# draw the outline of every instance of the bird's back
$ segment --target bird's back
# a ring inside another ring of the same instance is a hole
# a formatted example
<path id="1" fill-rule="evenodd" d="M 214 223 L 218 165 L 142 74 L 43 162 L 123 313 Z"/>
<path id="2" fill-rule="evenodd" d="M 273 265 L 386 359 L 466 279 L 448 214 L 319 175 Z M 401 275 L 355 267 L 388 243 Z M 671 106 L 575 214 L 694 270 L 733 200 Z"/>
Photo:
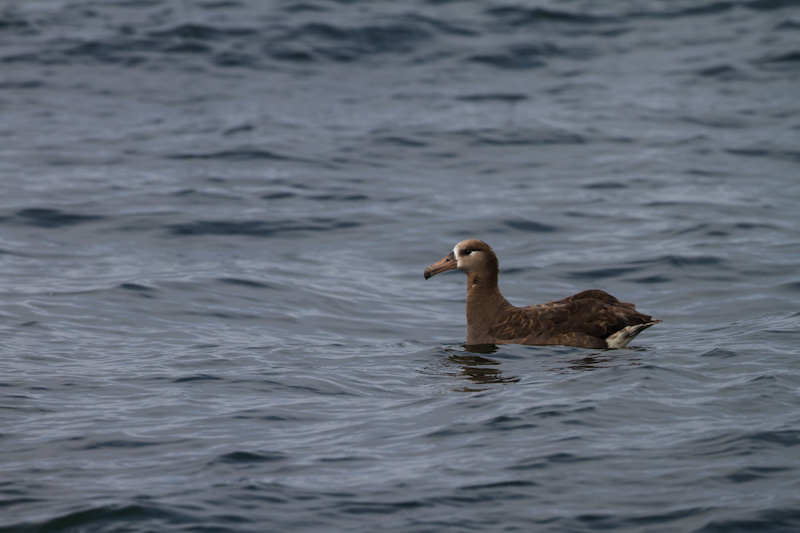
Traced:
<path id="1" fill-rule="evenodd" d="M 657 322 L 651 316 L 638 312 L 633 304 L 622 302 L 602 290 L 588 290 L 557 301 L 520 308 L 513 308 L 493 327 L 492 334 L 501 343 L 512 343 L 537 345 L 546 344 L 570 345 L 591 348 L 608 348 L 607 339 L 624 330 L 634 332 L 627 341 L 644 329 Z"/>

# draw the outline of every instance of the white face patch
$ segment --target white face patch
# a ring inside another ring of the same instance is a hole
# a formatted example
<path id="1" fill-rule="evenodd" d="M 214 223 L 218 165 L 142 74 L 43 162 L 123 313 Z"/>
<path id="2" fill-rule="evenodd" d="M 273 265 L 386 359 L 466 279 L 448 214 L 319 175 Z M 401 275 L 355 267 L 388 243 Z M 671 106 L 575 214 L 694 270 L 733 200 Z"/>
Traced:
<path id="1" fill-rule="evenodd" d="M 456 268 L 461 268 L 462 265 L 461 260 L 463 256 L 460 252 L 459 247 L 466 241 L 463 241 L 459 243 L 453 248 L 453 253 L 456 259 L 456 264 L 457 264 Z"/>
<path id="2" fill-rule="evenodd" d="M 461 256 L 458 249 L 458 244 L 453 248 L 453 253 L 456 259 L 456 268 L 461 268 Z"/>

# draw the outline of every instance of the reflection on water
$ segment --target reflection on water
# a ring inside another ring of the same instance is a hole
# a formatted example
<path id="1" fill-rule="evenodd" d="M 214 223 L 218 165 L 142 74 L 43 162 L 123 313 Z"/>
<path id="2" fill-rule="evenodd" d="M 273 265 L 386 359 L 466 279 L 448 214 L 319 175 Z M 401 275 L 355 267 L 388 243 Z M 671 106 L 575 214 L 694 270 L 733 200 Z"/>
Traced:
<path id="1" fill-rule="evenodd" d="M 489 354 L 494 353 L 498 351 L 498 346 L 494 344 L 474 344 L 470 345 L 466 343 L 463 347 L 465 351 L 478 354 Z"/>
<path id="2" fill-rule="evenodd" d="M 500 383 L 509 383 L 518 382 L 520 378 L 515 376 L 511 377 L 505 377 L 501 369 L 493 365 L 499 365 L 499 362 L 479 356 L 460 356 L 452 355 L 447 358 L 452 362 L 460 366 L 462 375 L 479 384 Z"/>
<path id="3" fill-rule="evenodd" d="M 640 365 L 641 359 L 637 352 L 647 351 L 640 347 L 621 350 L 593 352 L 579 348 L 555 346 L 547 346 L 547 352 L 526 354 L 523 359 L 529 358 L 543 362 L 547 372 L 566 373 L 586 372 L 623 366 Z M 450 348 L 446 348 L 448 366 L 457 366 L 458 376 L 467 378 L 475 384 L 486 385 L 501 383 L 515 383 L 521 380 L 520 376 L 508 374 L 508 369 L 503 370 L 503 361 L 486 357 L 486 355 L 497 353 L 501 347 L 493 344 L 483 345 L 462 345 L 463 351 Z M 457 390 L 468 392 L 483 390 L 485 388 L 466 387 Z M 532 370 L 528 366 L 526 371 Z M 553 356 L 557 356 L 554 361 Z"/>
<path id="4" fill-rule="evenodd" d="M 448 361 L 460 367 L 460 374 L 475 383 L 481 385 L 501 383 L 515 383 L 521 379 L 516 376 L 505 376 L 499 367 L 501 362 L 479 355 L 471 355 L 461 352 L 452 352 L 447 357 Z M 470 352 L 488 354 L 493 353 L 497 351 L 497 346 L 493 345 L 472 345 L 470 346 L 464 346 L 465 350 Z M 481 389 L 464 388 L 460 389 L 465 392 L 479 390 Z"/>
<path id="5" fill-rule="evenodd" d="M 562 372 L 584 372 L 614 367 L 640 365 L 640 358 L 632 352 L 639 351 L 645 351 L 640 348 L 626 348 L 622 354 L 620 350 L 592 353 L 584 357 L 571 359 L 567 361 L 568 364 L 562 370 Z"/>

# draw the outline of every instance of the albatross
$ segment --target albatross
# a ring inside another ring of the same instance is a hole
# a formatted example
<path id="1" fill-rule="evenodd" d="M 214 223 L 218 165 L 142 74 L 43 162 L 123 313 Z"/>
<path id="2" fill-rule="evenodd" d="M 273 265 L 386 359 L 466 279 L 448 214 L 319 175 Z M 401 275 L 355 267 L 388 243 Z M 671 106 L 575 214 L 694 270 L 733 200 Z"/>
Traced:
<path id="1" fill-rule="evenodd" d="M 458 243 L 448 255 L 425 269 L 424 276 L 426 280 L 442 272 L 457 269 L 463 271 L 467 276 L 466 316 L 468 345 L 493 344 L 561 345 L 597 349 L 616 349 L 625 347 L 630 341 L 645 329 L 660 322 L 648 315 L 636 311 L 634 304 L 622 302 L 603 290 L 587 290 L 557 301 L 525 307 L 516 307 L 507 301 L 498 288 L 498 259 L 490 246 L 481 240 L 469 239 Z"/>

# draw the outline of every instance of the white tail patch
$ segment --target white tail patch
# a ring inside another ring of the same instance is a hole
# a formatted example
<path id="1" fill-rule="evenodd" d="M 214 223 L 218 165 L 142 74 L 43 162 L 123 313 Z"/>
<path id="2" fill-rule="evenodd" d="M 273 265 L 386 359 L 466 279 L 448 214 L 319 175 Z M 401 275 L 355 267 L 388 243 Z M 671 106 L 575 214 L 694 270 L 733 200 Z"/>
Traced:
<path id="1" fill-rule="evenodd" d="M 618 349 L 623 348 L 642 331 L 647 328 L 660 322 L 659 320 L 658 320 L 647 323 L 628 326 L 616 332 L 605 339 L 606 342 L 609 349 Z"/>

